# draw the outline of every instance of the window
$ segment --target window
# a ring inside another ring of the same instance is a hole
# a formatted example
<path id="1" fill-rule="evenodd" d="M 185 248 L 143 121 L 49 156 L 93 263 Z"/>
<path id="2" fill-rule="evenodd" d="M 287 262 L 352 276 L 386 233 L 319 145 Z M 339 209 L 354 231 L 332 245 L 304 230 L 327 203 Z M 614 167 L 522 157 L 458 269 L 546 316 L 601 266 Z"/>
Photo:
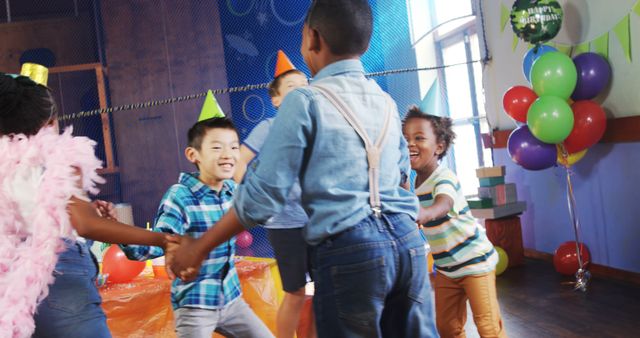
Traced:
<path id="1" fill-rule="evenodd" d="M 479 167 L 492 165 L 491 150 L 483 148 L 481 134 L 490 131 L 485 117 L 484 98 L 482 87 L 482 67 L 480 62 L 470 63 L 481 58 L 479 38 L 476 29 L 476 19 L 471 0 L 450 1 L 446 0 L 407 0 L 412 38 L 418 68 L 460 64 L 433 71 L 422 71 L 418 74 L 421 97 L 425 96 L 436 87 L 441 104 L 433 106 L 431 113 L 452 117 L 454 124 L 454 129 L 457 135 L 455 143 L 444 161 L 458 175 L 465 195 L 476 195 L 479 183 L 474 170 Z"/>

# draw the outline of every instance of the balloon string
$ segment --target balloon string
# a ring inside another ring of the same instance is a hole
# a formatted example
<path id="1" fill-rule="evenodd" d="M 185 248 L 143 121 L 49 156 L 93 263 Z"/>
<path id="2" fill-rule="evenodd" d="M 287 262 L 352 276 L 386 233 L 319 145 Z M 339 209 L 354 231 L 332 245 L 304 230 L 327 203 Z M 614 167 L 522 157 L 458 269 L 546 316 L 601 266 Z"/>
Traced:
<path id="1" fill-rule="evenodd" d="M 583 265 L 581 251 L 581 247 L 579 239 L 579 222 L 576 211 L 576 205 L 574 193 L 571 178 L 572 174 L 572 170 L 567 166 L 567 176 L 566 174 L 567 182 L 567 198 L 569 211 L 573 226 L 576 243 L 576 251 L 578 255 L 579 268 L 583 270 Z"/>
<path id="2" fill-rule="evenodd" d="M 584 268 L 585 264 L 582 259 L 582 253 L 583 247 L 581 244 L 579 235 L 581 231 L 577 214 L 576 202 L 574 194 L 574 191 L 571 180 L 573 173 L 569 165 L 566 166 L 567 173 L 566 177 L 567 181 L 567 199 L 569 211 L 571 218 L 574 231 L 577 257 L 579 266 L 578 270 L 575 274 L 576 281 L 575 283 L 574 290 L 579 290 L 586 292 L 588 283 L 590 278 L 590 272 Z M 564 157 L 566 158 L 567 154 L 565 148 L 561 145 L 560 147 Z"/>

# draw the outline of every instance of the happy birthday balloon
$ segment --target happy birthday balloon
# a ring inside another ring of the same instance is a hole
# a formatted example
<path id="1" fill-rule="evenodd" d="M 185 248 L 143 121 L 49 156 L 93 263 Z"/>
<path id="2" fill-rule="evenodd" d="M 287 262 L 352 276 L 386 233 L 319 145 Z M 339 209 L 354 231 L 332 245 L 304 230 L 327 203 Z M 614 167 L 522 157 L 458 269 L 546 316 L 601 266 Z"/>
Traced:
<path id="1" fill-rule="evenodd" d="M 562 22 L 563 12 L 561 7 L 557 1 L 553 0 L 516 0 L 513 5 L 510 15 L 512 28 L 516 35 L 523 40 L 532 44 L 538 44 L 549 40 L 556 36 L 560 29 Z"/>

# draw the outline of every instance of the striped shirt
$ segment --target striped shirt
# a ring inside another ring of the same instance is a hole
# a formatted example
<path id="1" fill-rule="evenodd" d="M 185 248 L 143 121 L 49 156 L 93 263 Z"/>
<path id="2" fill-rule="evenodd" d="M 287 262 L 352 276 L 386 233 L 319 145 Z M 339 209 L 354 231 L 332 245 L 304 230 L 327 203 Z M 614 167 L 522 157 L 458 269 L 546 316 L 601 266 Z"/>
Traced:
<path id="1" fill-rule="evenodd" d="M 236 184 L 230 180 L 224 181 L 221 191 L 217 192 L 199 180 L 197 172 L 193 174 L 181 173 L 179 183 L 172 186 L 165 194 L 160 204 L 154 223 L 153 231 L 173 234 L 188 235 L 195 238 L 199 238 L 223 216 L 231 208 Z M 185 307 L 208 309 L 220 309 L 241 295 L 241 287 L 233 259 L 235 254 L 235 237 L 212 250 L 203 263 L 196 281 L 186 283 L 177 278 L 173 281 L 171 289 L 171 301 L 174 309 Z M 155 247 L 132 245 L 121 245 L 128 258 L 142 261 L 164 255 L 162 248 Z"/>
<path id="2" fill-rule="evenodd" d="M 489 272 L 495 269 L 498 258 L 493 246 L 486 236 L 485 231 L 471 214 L 455 173 L 441 165 L 432 173 L 430 177 L 415 190 L 422 208 L 431 206 L 437 196 L 443 194 L 451 197 L 454 202 L 453 208 L 443 218 L 435 220 L 423 225 L 424 232 L 428 240 L 437 270 L 449 278 L 458 278 L 469 275 L 476 275 Z"/>

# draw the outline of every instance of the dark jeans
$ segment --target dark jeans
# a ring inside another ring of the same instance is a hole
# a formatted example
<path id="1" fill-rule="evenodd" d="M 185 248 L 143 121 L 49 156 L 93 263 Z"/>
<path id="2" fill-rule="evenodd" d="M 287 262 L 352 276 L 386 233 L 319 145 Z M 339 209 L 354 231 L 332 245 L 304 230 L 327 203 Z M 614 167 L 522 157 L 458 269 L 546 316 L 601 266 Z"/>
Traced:
<path id="1" fill-rule="evenodd" d="M 65 241 L 68 249 L 59 255 L 59 259 L 54 271 L 55 282 L 49 286 L 49 294 L 37 308 L 35 319 L 36 328 L 33 337 L 92 338 L 110 338 L 111 334 L 106 324 L 106 318 L 101 306 L 101 298 L 95 285 L 95 280 L 97 273 L 97 266 L 91 253 L 85 244 L 73 241 Z"/>
<path id="2" fill-rule="evenodd" d="M 351 229 L 330 238 L 313 248 L 312 254 L 315 284 L 314 307 L 319 337 L 437 337 L 431 292 L 424 241 L 421 237 L 414 221 L 406 214 L 392 214 L 378 218 L 371 216 L 364 219 Z"/>

